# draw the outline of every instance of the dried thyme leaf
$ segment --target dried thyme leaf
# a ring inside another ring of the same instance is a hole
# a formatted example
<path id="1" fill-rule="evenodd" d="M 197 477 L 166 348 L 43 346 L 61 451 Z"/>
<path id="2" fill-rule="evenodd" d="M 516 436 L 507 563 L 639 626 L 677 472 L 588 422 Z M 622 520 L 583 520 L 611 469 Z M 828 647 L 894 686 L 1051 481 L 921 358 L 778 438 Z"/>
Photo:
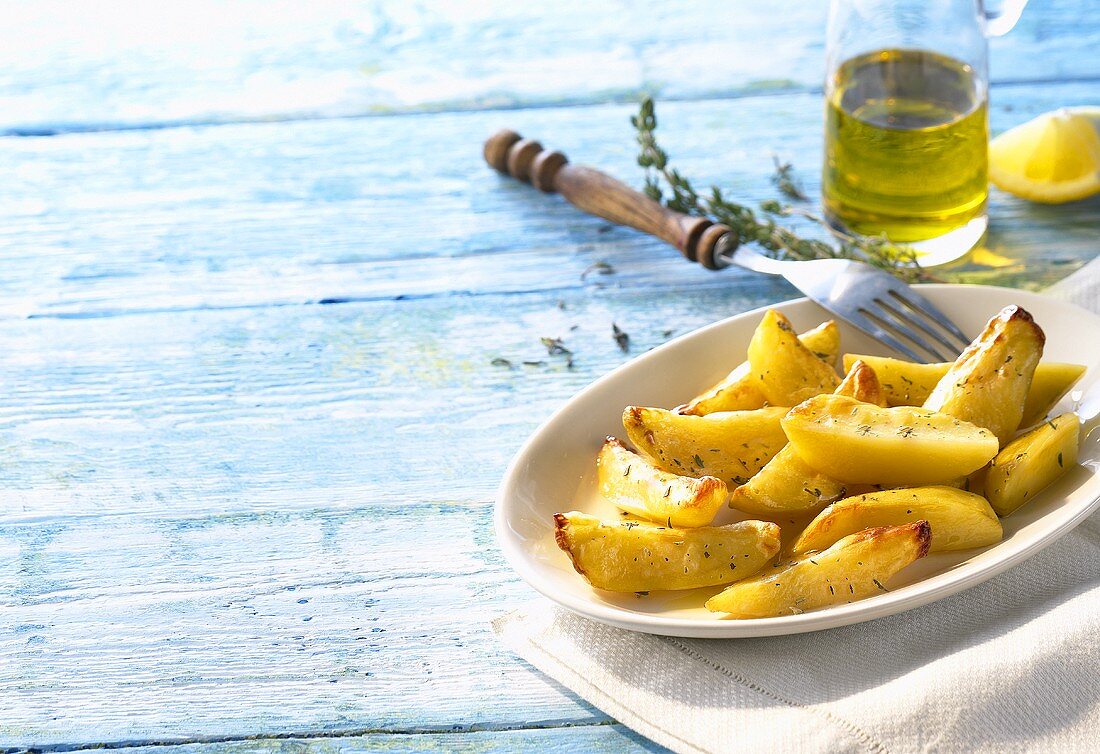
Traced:
<path id="1" fill-rule="evenodd" d="M 613 332 L 613 337 L 621 351 L 625 353 L 629 352 L 630 337 L 628 333 L 619 328 L 617 324 L 613 322 L 612 326 Z"/>
<path id="2" fill-rule="evenodd" d="M 590 265 L 582 272 L 580 277 L 581 281 L 585 281 L 589 274 L 594 273 L 601 275 L 606 275 L 613 274 L 615 271 L 614 267 L 609 263 L 601 260 Z"/>
<path id="3" fill-rule="evenodd" d="M 549 355 L 572 355 L 572 351 L 565 347 L 563 341 L 559 338 L 541 337 L 540 341 L 547 349 Z"/>
<path id="4" fill-rule="evenodd" d="M 513 365 L 511 361 L 502 357 L 498 357 L 493 359 L 490 363 L 494 366 L 500 366 L 504 367 L 511 368 Z"/>

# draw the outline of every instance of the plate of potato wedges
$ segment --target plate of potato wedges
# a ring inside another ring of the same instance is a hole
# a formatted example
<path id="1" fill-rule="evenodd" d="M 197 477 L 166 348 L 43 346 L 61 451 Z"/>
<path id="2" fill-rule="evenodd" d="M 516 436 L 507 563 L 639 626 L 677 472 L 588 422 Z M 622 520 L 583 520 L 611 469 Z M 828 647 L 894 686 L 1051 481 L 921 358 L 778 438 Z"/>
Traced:
<path id="1" fill-rule="evenodd" d="M 955 362 L 919 364 L 905 359 L 803 298 L 738 315 L 689 333 L 635 358 L 582 390 L 539 428 L 516 455 L 500 487 L 495 513 L 497 539 L 509 562 L 534 589 L 579 615 L 628 629 L 664 635 L 729 638 L 801 633 L 856 623 L 915 608 L 967 589 L 1020 563 L 1068 531 L 1100 506 L 1100 337 L 1100 318 L 1076 306 L 1030 292 L 984 286 L 924 285 L 919 291 L 974 339 Z"/>

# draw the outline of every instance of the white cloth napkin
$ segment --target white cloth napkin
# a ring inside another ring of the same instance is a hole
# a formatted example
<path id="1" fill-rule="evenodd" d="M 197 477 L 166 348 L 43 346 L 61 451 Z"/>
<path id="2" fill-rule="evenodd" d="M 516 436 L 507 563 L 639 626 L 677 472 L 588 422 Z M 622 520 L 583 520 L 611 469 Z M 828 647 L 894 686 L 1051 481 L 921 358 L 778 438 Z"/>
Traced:
<path id="1" fill-rule="evenodd" d="M 624 631 L 579 617 L 540 599 L 494 621 L 494 629 L 505 643 L 534 666 L 635 731 L 677 752 L 1079 752 L 1100 751 L 1100 517 L 1097 513 L 1043 552 L 1003 575 L 940 602 L 883 619 L 810 634 L 742 640 L 679 639 Z M 1100 312 L 1100 258 L 1048 292 Z"/>

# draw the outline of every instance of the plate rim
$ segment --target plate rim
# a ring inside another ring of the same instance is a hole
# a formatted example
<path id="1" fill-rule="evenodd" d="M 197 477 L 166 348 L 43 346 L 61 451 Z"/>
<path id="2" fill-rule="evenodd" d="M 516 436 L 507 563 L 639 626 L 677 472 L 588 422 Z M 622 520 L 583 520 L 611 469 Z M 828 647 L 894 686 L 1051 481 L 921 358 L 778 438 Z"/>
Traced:
<path id="1" fill-rule="evenodd" d="M 533 564 L 527 561 L 519 540 L 509 534 L 505 513 L 508 491 L 532 447 L 569 406 L 613 379 L 623 370 L 645 360 L 660 358 L 661 351 L 684 339 L 697 337 L 734 319 L 760 314 L 770 309 L 801 304 L 811 300 L 803 296 L 765 305 L 721 319 L 683 334 L 618 366 L 597 378 L 567 399 L 533 430 L 513 456 L 497 489 L 494 501 L 494 534 L 507 562 L 529 586 L 551 601 L 583 617 L 624 629 L 652 634 L 690 638 L 746 638 L 804 633 L 855 624 L 908 611 L 963 591 L 1003 573 L 1059 540 L 1100 507 L 1100 494 L 1074 511 L 1051 531 L 1001 558 L 980 565 L 966 564 L 922 580 L 909 586 L 925 585 L 921 591 L 908 593 L 904 590 L 797 615 L 750 619 L 716 619 L 712 621 L 649 614 L 627 613 L 617 606 L 601 604 L 574 594 L 556 592 Z M 1100 316 L 1076 304 L 1034 292 L 1005 287 L 968 284 L 921 284 L 913 287 L 925 290 L 979 289 L 985 292 L 996 291 L 1024 299 L 1056 302 L 1100 323 Z"/>

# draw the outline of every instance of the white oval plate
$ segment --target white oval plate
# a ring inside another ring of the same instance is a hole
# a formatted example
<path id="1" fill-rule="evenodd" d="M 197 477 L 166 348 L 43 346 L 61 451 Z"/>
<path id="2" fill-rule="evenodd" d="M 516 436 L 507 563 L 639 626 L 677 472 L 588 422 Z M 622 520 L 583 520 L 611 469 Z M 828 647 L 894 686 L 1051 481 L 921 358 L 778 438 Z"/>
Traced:
<path id="1" fill-rule="evenodd" d="M 593 590 L 575 571 L 553 540 L 552 514 L 575 509 L 611 518 L 619 514 L 594 494 L 595 459 L 605 435 L 622 435 L 621 412 L 626 405 L 675 407 L 716 382 L 745 358 L 747 345 L 764 309 L 759 309 L 712 324 L 641 355 L 588 386 L 546 421 L 517 453 L 499 489 L 495 513 L 496 536 L 509 562 L 533 588 L 561 605 L 589 618 L 631 630 L 684 637 L 727 638 L 789 634 L 825 629 L 887 616 L 937 600 L 985 581 L 1048 546 L 1100 506 L 1100 440 L 1095 431 L 1081 445 L 1081 467 L 1072 470 L 1004 521 L 1004 540 L 992 547 L 931 555 L 907 567 L 890 581 L 891 592 L 849 604 L 791 616 L 744 620 L 728 619 L 706 611 L 702 603 L 721 588 L 676 592 L 654 592 L 645 597 Z M 1004 306 L 1017 303 L 1030 311 L 1047 335 L 1044 360 L 1082 363 L 1090 368 L 1079 384 L 1056 410 L 1071 410 L 1082 392 L 1095 396 L 1100 366 L 1100 318 L 1082 309 L 1038 294 L 997 287 L 930 285 L 920 291 L 971 336 L 976 335 L 985 322 Z M 800 332 L 829 318 L 829 314 L 805 298 L 770 306 L 784 312 Z M 886 348 L 841 322 L 842 352 L 892 355 Z M 735 512 L 720 513 L 716 524 L 736 520 Z"/>

